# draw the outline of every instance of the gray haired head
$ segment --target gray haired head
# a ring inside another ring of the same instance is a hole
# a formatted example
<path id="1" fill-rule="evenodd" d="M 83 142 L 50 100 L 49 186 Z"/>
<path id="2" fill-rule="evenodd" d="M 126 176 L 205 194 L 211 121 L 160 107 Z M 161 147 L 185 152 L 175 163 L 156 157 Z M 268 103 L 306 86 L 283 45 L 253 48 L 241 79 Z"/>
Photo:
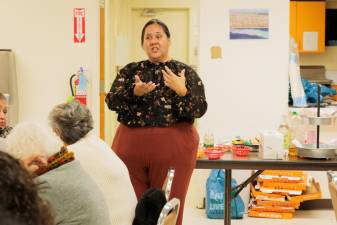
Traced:
<path id="1" fill-rule="evenodd" d="M 60 104 L 55 106 L 49 114 L 49 118 L 50 124 L 53 129 L 60 137 L 62 141 L 66 144 L 70 145 L 75 143 L 85 136 L 89 131 L 93 129 L 93 119 L 90 110 L 85 106 L 76 101 L 71 101 L 73 102 Z"/>

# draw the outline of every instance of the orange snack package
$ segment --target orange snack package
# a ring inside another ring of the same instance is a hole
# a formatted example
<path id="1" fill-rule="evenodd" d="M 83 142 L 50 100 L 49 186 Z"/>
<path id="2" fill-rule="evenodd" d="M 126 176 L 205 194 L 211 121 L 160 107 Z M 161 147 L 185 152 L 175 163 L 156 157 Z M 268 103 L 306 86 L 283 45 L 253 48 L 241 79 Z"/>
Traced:
<path id="1" fill-rule="evenodd" d="M 307 187 L 305 182 L 293 183 L 284 183 L 276 182 L 266 181 L 261 183 L 263 187 L 267 188 L 278 189 L 298 190 L 300 190 L 305 191 Z"/>
<path id="2" fill-rule="evenodd" d="M 273 206 L 288 207 L 292 207 L 298 209 L 300 205 L 300 202 L 298 201 L 293 200 L 285 201 L 281 202 L 283 201 L 271 201 L 257 200 L 256 203 L 257 206 Z"/>
<path id="3" fill-rule="evenodd" d="M 267 218 L 282 219 L 289 219 L 293 218 L 293 213 L 285 213 L 269 212 L 260 212 L 252 210 L 249 210 L 248 212 L 248 216 L 253 217 Z"/>
<path id="4" fill-rule="evenodd" d="M 293 213 L 295 212 L 295 208 L 293 207 L 274 206 L 258 206 L 253 204 L 250 209 L 254 211 L 261 212 L 271 212 L 288 213 Z"/>

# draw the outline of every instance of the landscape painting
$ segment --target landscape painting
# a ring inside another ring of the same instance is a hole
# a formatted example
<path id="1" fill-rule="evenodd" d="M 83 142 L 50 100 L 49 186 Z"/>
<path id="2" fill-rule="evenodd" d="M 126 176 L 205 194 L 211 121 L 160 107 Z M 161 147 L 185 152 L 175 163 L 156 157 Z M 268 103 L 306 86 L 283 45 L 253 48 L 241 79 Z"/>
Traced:
<path id="1" fill-rule="evenodd" d="M 230 9 L 230 39 L 269 39 L 269 9 Z"/>

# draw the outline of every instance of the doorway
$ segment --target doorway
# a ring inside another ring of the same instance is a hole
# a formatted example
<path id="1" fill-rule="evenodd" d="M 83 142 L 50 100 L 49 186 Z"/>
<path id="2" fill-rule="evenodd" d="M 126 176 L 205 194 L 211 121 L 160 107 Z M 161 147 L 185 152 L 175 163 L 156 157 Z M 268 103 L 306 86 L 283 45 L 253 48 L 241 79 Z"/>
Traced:
<path id="1" fill-rule="evenodd" d="M 141 34 L 143 26 L 150 20 L 154 18 L 158 19 L 162 21 L 167 25 L 169 29 L 171 34 L 171 38 L 170 55 L 173 59 L 189 64 L 189 44 L 188 46 L 189 38 L 189 14 L 188 9 L 184 9 L 156 8 L 134 8 L 132 12 L 130 28 L 131 28 L 129 48 L 129 58 L 130 62 L 138 61 L 143 60 L 147 58 L 142 48 L 141 43 Z"/>
<path id="2" fill-rule="evenodd" d="M 106 32 L 106 47 L 105 83 L 104 81 L 106 94 L 109 90 L 118 70 L 128 63 L 135 61 L 143 60 L 147 58 L 142 49 L 141 44 L 141 31 L 146 22 L 153 18 L 157 18 L 163 21 L 169 28 L 171 35 L 171 39 L 170 56 L 174 59 L 189 65 L 197 71 L 198 57 L 199 35 L 199 1 L 191 0 L 163 0 L 159 1 L 151 0 L 111 0 L 106 2 L 107 11 Z M 207 175 L 202 176 L 198 173 L 192 176 L 189 192 L 185 205 L 195 206 L 198 202 L 202 200 L 201 196 L 204 191 L 204 187 L 199 184 L 204 182 L 204 179 Z M 105 106 L 105 140 L 110 146 L 118 125 L 116 113 L 112 112 Z"/>
<path id="3" fill-rule="evenodd" d="M 128 63 L 147 59 L 141 45 L 141 31 L 146 22 L 154 18 L 162 20 L 169 28 L 171 35 L 171 39 L 170 56 L 174 59 L 189 64 L 195 65 L 197 60 L 195 49 L 197 45 L 196 31 L 190 32 L 196 27 L 191 25 L 191 19 L 198 18 L 195 16 L 191 17 L 191 13 L 197 13 L 197 4 L 193 1 L 185 3 L 182 5 L 177 4 L 175 5 L 165 3 L 165 1 L 154 4 L 147 4 L 133 3 L 133 1 L 127 1 L 115 0 L 109 3 L 107 17 L 109 21 L 107 21 L 106 30 L 108 38 L 105 45 L 108 50 L 106 53 L 106 62 L 105 92 L 107 93 L 109 90 L 118 70 Z M 105 114 L 103 115 L 105 123 L 104 134 L 105 140 L 110 146 L 118 125 L 116 113 L 112 112 L 105 106 Z M 193 21 L 194 25 L 198 21 Z"/>

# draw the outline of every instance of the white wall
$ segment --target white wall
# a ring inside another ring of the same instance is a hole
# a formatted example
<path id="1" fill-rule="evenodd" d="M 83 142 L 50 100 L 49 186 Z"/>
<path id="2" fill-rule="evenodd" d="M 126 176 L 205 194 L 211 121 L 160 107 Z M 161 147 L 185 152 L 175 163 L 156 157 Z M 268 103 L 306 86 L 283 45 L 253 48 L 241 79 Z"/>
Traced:
<path id="1" fill-rule="evenodd" d="M 252 1 L 242 0 L 213 0 L 211 5 L 209 0 L 200 0 L 200 37 L 199 74 L 204 81 L 207 101 L 209 105 L 205 116 L 200 119 L 198 124 L 201 140 L 205 132 L 210 131 L 215 135 L 215 141 L 225 139 L 229 140 L 238 135 L 249 137 L 255 137 L 260 129 L 277 129 L 282 115 L 287 110 L 288 60 L 289 16 L 289 0 L 256 0 Z M 269 8 L 269 40 L 229 40 L 229 9 L 239 9 L 242 8 Z M 196 170 L 193 175 L 187 200 L 188 205 L 195 206 L 197 201 L 205 190 L 205 184 L 208 171 L 202 170 Z M 222 46 L 222 59 L 210 59 L 210 49 L 212 45 Z M 234 171 L 234 176 L 239 182 L 250 175 L 250 171 Z M 248 199 L 248 190 L 242 196 Z"/>
<path id="2" fill-rule="evenodd" d="M 91 0 L 32 0 L 28 1 L 24 0 L 2 0 L 0 3 L 0 25 L 1 29 L 0 42 L 0 48 L 7 48 L 12 49 L 16 56 L 20 105 L 19 120 L 32 120 L 45 121 L 49 112 L 54 105 L 65 101 L 70 94 L 69 83 L 70 75 L 78 70 L 81 65 L 87 68 L 90 82 L 89 93 L 89 106 L 94 116 L 96 132 L 99 125 L 99 109 L 98 90 L 99 68 L 99 1 Z M 73 41 L 73 8 L 85 8 L 86 12 L 86 42 L 83 44 L 75 44 Z"/>
<path id="3" fill-rule="evenodd" d="M 253 1 L 239 0 L 214 0 L 210 5 L 208 1 L 201 0 L 200 11 L 200 74 L 204 81 L 209 108 L 205 116 L 200 120 L 200 132 L 209 130 L 217 136 L 231 138 L 237 135 L 249 136 L 253 137 L 262 129 L 276 129 L 287 107 L 288 57 L 289 17 L 289 0 L 257 0 Z M 269 8 L 269 40 L 229 40 L 229 9 L 239 9 L 242 8 Z M 223 59 L 215 60 L 210 58 L 210 48 L 214 44 L 222 47 Z"/>

